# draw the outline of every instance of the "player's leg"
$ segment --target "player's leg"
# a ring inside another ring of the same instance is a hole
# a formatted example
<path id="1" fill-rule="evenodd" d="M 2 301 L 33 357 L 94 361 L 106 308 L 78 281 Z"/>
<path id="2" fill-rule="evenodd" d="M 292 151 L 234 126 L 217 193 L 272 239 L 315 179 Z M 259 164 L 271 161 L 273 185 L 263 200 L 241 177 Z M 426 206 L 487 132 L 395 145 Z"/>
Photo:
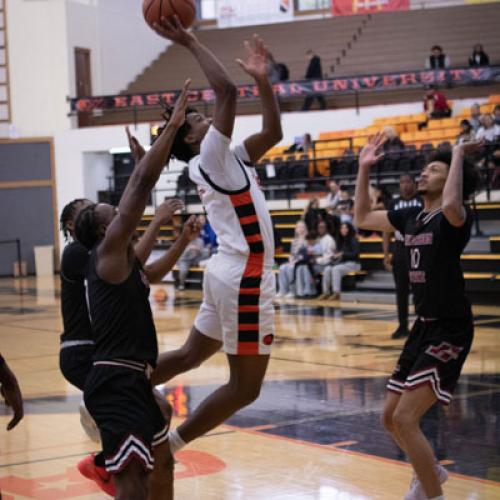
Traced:
<path id="1" fill-rule="evenodd" d="M 394 423 L 394 413 L 397 406 L 402 395 L 394 392 L 387 391 L 382 415 L 381 416 L 381 422 L 385 429 L 390 433 L 394 440 L 401 449 L 402 451 L 406 452 L 403 441 L 398 436 L 396 427 Z"/>
<path id="2" fill-rule="evenodd" d="M 397 435 L 401 441 L 403 448 L 406 452 L 428 498 L 440 497 L 443 493 L 436 468 L 433 450 L 420 428 L 420 422 L 425 413 L 437 402 L 437 397 L 429 385 L 425 384 L 411 391 L 407 390 L 402 394 L 396 408 L 393 413 L 392 419 Z"/>
<path id="3" fill-rule="evenodd" d="M 208 432 L 224 422 L 228 418 L 239 410 L 255 401 L 259 396 L 269 360 L 269 355 L 254 355 L 248 356 L 228 355 L 230 374 L 229 381 L 206 398 L 186 420 L 176 430 L 184 443 L 188 443 Z"/>
<path id="4" fill-rule="evenodd" d="M 151 378 L 153 385 L 164 383 L 180 374 L 198 367 L 206 360 L 218 352 L 222 345 L 221 341 L 209 337 L 203 334 L 194 326 L 193 327 L 188 338 L 183 346 L 178 349 L 160 354 L 158 360 L 157 366 L 154 371 Z"/>
<path id="5" fill-rule="evenodd" d="M 174 497 L 173 489 L 174 479 L 174 462 L 168 441 L 167 441 L 154 448 L 154 459 L 155 463 L 153 472 L 149 475 L 149 493 L 148 500 L 172 500 Z"/>
<path id="6" fill-rule="evenodd" d="M 114 475 L 114 482 L 116 490 L 115 500 L 146 500 L 148 497 L 148 475 L 141 464 L 135 460 L 131 460 L 128 465 L 119 472 Z"/>

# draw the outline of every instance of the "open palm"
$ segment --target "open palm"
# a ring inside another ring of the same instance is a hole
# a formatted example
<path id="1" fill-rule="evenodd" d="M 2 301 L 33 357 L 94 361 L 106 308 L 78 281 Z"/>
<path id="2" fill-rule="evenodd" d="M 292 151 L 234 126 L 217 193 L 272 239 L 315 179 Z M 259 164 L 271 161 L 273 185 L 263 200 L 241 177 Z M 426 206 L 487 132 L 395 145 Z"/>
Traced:
<path id="1" fill-rule="evenodd" d="M 359 163 L 360 167 L 368 168 L 372 166 L 378 162 L 384 155 L 382 148 L 384 143 L 386 139 L 383 133 L 378 133 L 375 137 L 371 138 L 367 144 L 363 148 L 360 153 L 359 158 Z"/>
<path id="2" fill-rule="evenodd" d="M 266 77 L 268 73 L 268 64 L 269 58 L 267 50 L 262 39 L 258 35 L 254 35 L 251 41 L 245 41 L 245 47 L 248 53 L 247 60 L 237 59 L 238 64 L 242 67 L 243 70 L 256 79 Z"/>

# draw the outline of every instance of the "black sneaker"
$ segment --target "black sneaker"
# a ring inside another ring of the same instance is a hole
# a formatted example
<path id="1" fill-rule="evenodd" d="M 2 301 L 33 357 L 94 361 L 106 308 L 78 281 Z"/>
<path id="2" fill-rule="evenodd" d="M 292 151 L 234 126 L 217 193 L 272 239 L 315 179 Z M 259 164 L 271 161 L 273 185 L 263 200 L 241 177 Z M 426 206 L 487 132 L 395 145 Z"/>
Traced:
<path id="1" fill-rule="evenodd" d="M 409 331 L 406 329 L 399 327 L 391 336 L 392 339 L 400 339 L 405 338 L 409 336 Z"/>

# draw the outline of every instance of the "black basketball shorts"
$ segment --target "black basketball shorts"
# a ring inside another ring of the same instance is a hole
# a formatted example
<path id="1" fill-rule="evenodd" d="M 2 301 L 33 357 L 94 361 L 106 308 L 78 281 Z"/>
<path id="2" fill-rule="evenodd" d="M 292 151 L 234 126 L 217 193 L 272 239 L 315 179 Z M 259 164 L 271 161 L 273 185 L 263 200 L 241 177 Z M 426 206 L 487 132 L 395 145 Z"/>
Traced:
<path id="1" fill-rule="evenodd" d="M 429 320 L 417 319 L 405 344 L 395 369 L 386 387 L 390 391 L 401 394 L 406 390 L 413 390 L 427 383 L 431 387 L 440 403 L 447 405 L 451 402 L 453 392 L 458 381 L 462 367 L 470 350 L 473 339 L 474 329 L 472 318 L 454 320 L 443 319 Z"/>
<path id="2" fill-rule="evenodd" d="M 168 429 L 164 418 L 154 397 L 151 384 L 145 370 L 109 365 L 94 365 L 85 386 L 84 397 L 86 407 L 98 426 L 100 432 L 107 471 L 115 474 L 124 469 L 131 460 L 137 460 L 142 464 L 146 471 L 151 471 L 154 467 L 153 448 L 159 445 L 167 440 Z"/>
<path id="3" fill-rule="evenodd" d="M 93 365 L 92 360 L 94 346 L 90 344 L 86 344 L 78 345 L 77 344 L 67 347 L 61 348 L 59 358 L 60 370 L 66 380 L 83 392 L 87 378 L 91 371 Z"/>

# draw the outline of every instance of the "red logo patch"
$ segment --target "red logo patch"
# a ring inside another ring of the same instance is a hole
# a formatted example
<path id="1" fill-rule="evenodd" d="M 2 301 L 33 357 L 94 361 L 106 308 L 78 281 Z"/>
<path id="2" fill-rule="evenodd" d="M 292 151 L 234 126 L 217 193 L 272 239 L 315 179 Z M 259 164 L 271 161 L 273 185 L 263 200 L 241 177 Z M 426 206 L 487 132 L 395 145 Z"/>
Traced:
<path id="1" fill-rule="evenodd" d="M 274 339 L 274 335 L 272 334 L 267 334 L 263 339 L 263 343 L 266 345 L 271 345 L 273 343 Z"/>

